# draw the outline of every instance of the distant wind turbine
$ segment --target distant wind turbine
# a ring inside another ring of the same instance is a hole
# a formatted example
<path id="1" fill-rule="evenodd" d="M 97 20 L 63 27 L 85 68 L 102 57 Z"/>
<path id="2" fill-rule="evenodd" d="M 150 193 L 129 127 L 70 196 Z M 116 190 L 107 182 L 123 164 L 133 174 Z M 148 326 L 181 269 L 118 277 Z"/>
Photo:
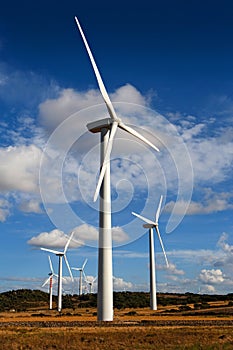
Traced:
<path id="1" fill-rule="evenodd" d="M 53 287 L 53 276 L 57 277 L 58 279 L 58 275 L 54 273 L 54 271 L 52 263 L 50 256 L 48 256 L 49 263 L 50 269 L 49 278 L 46 279 L 42 286 L 43 287 L 47 284 L 49 283 L 49 308 L 51 311 L 52 307 Z"/>
<path id="2" fill-rule="evenodd" d="M 41 250 L 53 253 L 59 257 L 59 262 L 58 281 L 58 311 L 61 312 L 62 308 L 62 258 L 64 257 L 66 264 L 72 280 L 73 282 L 73 277 L 72 272 L 69 265 L 66 255 L 67 250 L 71 240 L 74 234 L 74 231 L 73 231 L 70 236 L 65 246 L 63 251 L 58 251 L 46 248 L 40 248 Z"/>
<path id="3" fill-rule="evenodd" d="M 100 165 L 101 169 L 94 197 L 95 202 L 100 192 L 99 209 L 99 237 L 98 270 L 98 285 L 97 308 L 97 318 L 101 321 L 113 321 L 113 287 L 112 264 L 112 243 L 111 220 L 111 198 L 110 175 L 110 157 L 114 138 L 118 128 L 122 129 L 131 135 L 132 135 L 157 151 L 159 151 L 157 147 L 136 131 L 122 122 L 122 121 L 117 115 L 107 92 L 100 74 L 91 51 L 83 32 L 77 17 L 75 17 L 76 22 L 88 54 L 96 77 L 99 88 L 108 111 L 110 118 L 103 119 L 87 124 L 88 130 L 93 133 L 97 133 L 100 132 L 101 136 L 100 140 L 101 144 Z"/>
<path id="4" fill-rule="evenodd" d="M 93 276 L 91 280 L 85 276 L 85 280 L 86 282 L 89 286 L 89 293 L 92 294 L 93 292 L 93 287 L 94 283 L 97 279 L 97 276 L 93 278 Z"/>
<path id="5" fill-rule="evenodd" d="M 88 259 L 85 259 L 84 263 L 83 263 L 82 267 L 78 268 L 72 267 L 73 270 L 76 270 L 80 272 L 79 281 L 79 295 L 82 295 L 82 282 L 83 274 L 85 277 L 84 268 L 86 264 Z"/>
<path id="6" fill-rule="evenodd" d="M 152 221 L 140 215 L 133 212 L 131 213 L 136 216 L 145 222 L 147 223 L 142 226 L 145 228 L 149 228 L 149 245 L 150 273 L 150 306 L 152 310 L 157 310 L 157 305 L 156 286 L 156 281 L 155 262 L 154 243 L 154 239 L 153 230 L 155 227 L 159 240 L 165 259 L 167 267 L 169 267 L 169 266 L 166 254 L 162 240 L 159 230 L 158 222 L 161 209 L 162 199 L 163 201 L 163 195 L 162 197 L 161 195 L 159 204 L 155 217 L 155 221 Z"/>

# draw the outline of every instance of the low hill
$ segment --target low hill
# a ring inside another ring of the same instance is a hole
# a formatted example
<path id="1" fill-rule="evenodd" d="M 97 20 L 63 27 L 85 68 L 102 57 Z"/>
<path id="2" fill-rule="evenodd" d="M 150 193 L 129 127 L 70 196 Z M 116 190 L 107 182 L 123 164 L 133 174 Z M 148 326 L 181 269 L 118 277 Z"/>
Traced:
<path id="1" fill-rule="evenodd" d="M 158 293 L 158 308 L 162 308 L 166 307 L 166 312 L 190 312 L 207 309 L 214 307 L 221 307 L 224 303 L 224 307 L 233 307 L 233 294 L 221 295 L 204 295 L 189 293 L 180 294 L 166 293 Z M 21 289 L 5 292 L 0 294 L 0 312 L 13 310 L 16 311 L 23 311 L 48 308 L 49 294 L 38 290 Z M 114 292 L 114 308 L 118 309 L 131 308 L 140 308 L 149 307 L 150 301 L 150 297 L 149 293 L 141 292 Z M 67 308 L 71 309 L 96 307 L 97 303 L 97 294 L 83 294 L 82 296 L 74 295 L 63 295 L 63 309 Z M 55 303 L 57 299 L 55 295 L 53 298 Z"/>

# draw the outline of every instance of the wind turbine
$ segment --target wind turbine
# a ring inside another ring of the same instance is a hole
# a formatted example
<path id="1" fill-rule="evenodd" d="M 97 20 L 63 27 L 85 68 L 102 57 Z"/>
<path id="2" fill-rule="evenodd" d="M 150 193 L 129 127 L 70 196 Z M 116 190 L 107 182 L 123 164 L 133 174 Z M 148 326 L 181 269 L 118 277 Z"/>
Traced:
<path id="1" fill-rule="evenodd" d="M 78 268 L 72 267 L 73 270 L 76 270 L 80 272 L 79 283 L 79 295 L 82 295 L 82 281 L 83 273 L 85 278 L 84 268 L 86 264 L 88 259 L 85 259 L 85 260 L 81 268 Z"/>
<path id="2" fill-rule="evenodd" d="M 93 287 L 95 280 L 96 282 L 97 276 L 91 279 L 91 280 L 86 277 L 85 278 L 86 283 L 89 285 L 89 292 L 91 295 L 93 291 Z"/>
<path id="3" fill-rule="evenodd" d="M 113 321 L 113 287 L 112 264 L 112 244 L 111 221 L 111 198 L 110 175 L 110 158 L 114 137 L 118 128 L 122 129 L 140 140 L 157 151 L 159 151 L 157 147 L 136 131 L 122 122 L 122 121 L 117 115 L 107 92 L 93 56 L 77 17 L 75 17 L 75 20 L 84 43 L 96 77 L 98 85 L 109 114 L 110 118 L 103 119 L 87 124 L 88 130 L 93 133 L 101 133 L 100 141 L 101 145 L 100 154 L 100 165 L 101 169 L 94 197 L 95 202 L 100 192 L 99 209 L 99 236 L 98 259 L 98 284 L 97 307 L 97 319 L 101 321 Z"/>
<path id="4" fill-rule="evenodd" d="M 49 309 L 52 310 L 52 301 L 53 293 L 52 295 L 53 285 L 53 276 L 57 277 L 58 279 L 58 275 L 54 273 L 54 271 L 52 263 L 50 256 L 48 256 L 49 263 L 50 269 L 49 278 L 46 279 L 42 286 L 43 287 L 47 284 L 49 283 Z"/>
<path id="5" fill-rule="evenodd" d="M 58 256 L 59 258 L 59 262 L 58 281 L 58 311 L 61 312 L 62 308 L 62 258 L 64 257 L 66 264 L 72 280 L 73 282 L 73 276 L 66 256 L 66 252 L 67 250 L 74 233 L 74 231 L 73 231 L 70 236 L 65 246 L 63 251 L 58 251 L 46 248 L 40 248 L 41 250 L 50 252 Z"/>
<path id="6" fill-rule="evenodd" d="M 157 310 L 157 306 L 156 287 L 156 282 L 155 261 L 154 244 L 154 240 L 153 229 L 155 228 L 157 233 L 162 250 L 163 251 L 167 267 L 169 267 L 169 266 L 166 254 L 164 247 L 159 230 L 158 222 L 161 209 L 162 199 L 163 201 L 163 196 L 161 196 L 160 199 L 159 205 L 157 211 L 155 215 L 155 221 L 152 221 L 140 215 L 133 212 L 131 213 L 136 216 L 145 222 L 147 223 L 142 226 L 145 228 L 149 228 L 149 245 L 150 273 L 150 306 L 152 310 Z"/>

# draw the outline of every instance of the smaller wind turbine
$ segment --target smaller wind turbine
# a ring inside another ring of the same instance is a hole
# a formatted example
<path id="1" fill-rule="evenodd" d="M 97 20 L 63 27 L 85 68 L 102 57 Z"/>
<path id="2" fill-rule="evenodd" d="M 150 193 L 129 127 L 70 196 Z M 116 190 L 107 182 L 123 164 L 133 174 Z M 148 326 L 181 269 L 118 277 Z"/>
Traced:
<path id="1" fill-rule="evenodd" d="M 92 294 L 93 292 L 93 287 L 94 283 L 97 279 L 97 276 L 93 278 L 90 280 L 90 278 L 87 278 L 85 275 L 85 280 L 86 282 L 89 286 L 89 294 Z"/>
<path id="2" fill-rule="evenodd" d="M 58 256 L 59 258 L 59 262 L 58 281 L 58 311 L 61 312 L 62 308 L 62 258 L 64 257 L 66 264 L 72 280 L 73 282 L 73 277 L 72 272 L 69 265 L 66 255 L 67 250 L 71 240 L 74 234 L 74 231 L 73 231 L 70 236 L 65 246 L 63 251 L 58 251 L 46 248 L 40 248 L 41 250 L 50 252 Z"/>
<path id="3" fill-rule="evenodd" d="M 73 270 L 76 270 L 80 272 L 79 283 L 79 295 L 82 295 L 82 281 L 83 273 L 85 277 L 84 268 L 86 264 L 88 259 L 85 259 L 85 260 L 81 268 L 78 268 L 72 267 Z"/>
<path id="4" fill-rule="evenodd" d="M 136 216 L 145 222 L 147 223 L 143 225 L 144 228 L 148 228 L 149 230 L 149 247 L 150 255 L 149 253 L 150 259 L 150 306 L 152 310 L 157 310 L 157 306 L 156 287 L 156 282 L 155 261 L 154 244 L 154 240 L 153 229 L 155 228 L 159 239 L 162 250 L 163 251 L 167 267 L 169 267 L 169 266 L 166 254 L 164 247 L 159 230 L 158 223 L 163 197 L 161 194 L 159 205 L 157 211 L 155 215 L 155 221 L 152 221 L 140 215 L 133 212 L 131 213 Z"/>
<path id="5" fill-rule="evenodd" d="M 48 256 L 49 263 L 50 269 L 49 277 L 46 279 L 42 286 L 43 287 L 47 284 L 49 283 L 49 309 L 52 310 L 52 301 L 53 293 L 52 295 L 53 287 L 53 276 L 57 277 L 58 279 L 58 275 L 54 273 L 54 271 L 52 263 L 50 256 Z"/>

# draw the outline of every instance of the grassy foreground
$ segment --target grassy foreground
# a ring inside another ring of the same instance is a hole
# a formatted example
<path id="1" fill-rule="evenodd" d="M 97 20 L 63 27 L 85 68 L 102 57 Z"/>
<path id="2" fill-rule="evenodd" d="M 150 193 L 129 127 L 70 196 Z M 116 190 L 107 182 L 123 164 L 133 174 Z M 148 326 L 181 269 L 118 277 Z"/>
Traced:
<path id="1" fill-rule="evenodd" d="M 0 350 L 33 349 L 33 350 L 52 349 L 86 349 L 90 350 L 99 349 L 105 350 L 115 349 L 119 350 L 128 349 L 142 349 L 167 350 L 174 349 L 178 350 L 183 349 L 196 350 L 204 349 L 202 350 L 221 349 L 227 350 L 233 349 L 233 327 L 224 327 L 220 329 L 216 327 L 205 327 L 201 328 L 195 327 L 188 328 L 184 327 L 179 328 L 173 327 L 167 327 L 163 328 L 159 327 L 146 327 L 142 328 L 136 327 L 123 328 L 117 327 L 85 328 L 56 328 L 52 329 L 32 328 L 27 328 L 20 326 L 0 331 Z"/>
<path id="2" fill-rule="evenodd" d="M 205 316 L 165 315 L 146 309 L 137 309 L 137 314 L 129 309 L 116 312 L 114 322 L 100 323 L 96 322 L 95 309 L 87 309 L 75 314 L 68 313 L 60 315 L 53 311 L 44 313 L 38 312 L 34 313 L 26 312 L 10 314 L 11 313 L 4 313 L 0 314 L 0 350 L 22 350 L 26 349 L 37 350 L 51 349 L 70 350 L 77 349 L 100 350 L 123 350 L 128 349 L 133 350 L 137 349 L 158 350 L 227 350 L 233 349 L 233 316 L 226 315 Z"/>

